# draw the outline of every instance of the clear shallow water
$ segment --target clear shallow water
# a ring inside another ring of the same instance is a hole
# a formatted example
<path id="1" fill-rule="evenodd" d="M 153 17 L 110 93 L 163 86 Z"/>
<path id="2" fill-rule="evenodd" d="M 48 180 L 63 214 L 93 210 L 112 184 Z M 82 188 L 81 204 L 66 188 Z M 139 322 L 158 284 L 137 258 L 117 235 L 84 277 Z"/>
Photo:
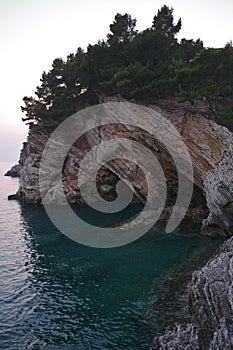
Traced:
<path id="1" fill-rule="evenodd" d="M 153 328 L 146 322 L 145 314 L 152 303 L 163 290 L 165 281 L 171 277 L 175 270 L 195 259 L 209 246 L 216 244 L 213 240 L 192 235 L 188 238 L 178 234 L 174 235 L 165 234 L 161 228 L 155 228 L 139 240 L 127 246 L 111 249 L 97 249 L 85 247 L 71 241 L 56 230 L 50 222 L 41 206 L 23 205 L 15 201 L 7 201 L 7 195 L 16 192 L 19 180 L 1 176 L 10 166 L 6 164 L 0 164 L 0 244 L 1 248 L 0 263 L 0 349 L 14 350 L 19 349 L 40 349 L 53 350 L 57 349 L 98 350 L 136 350 L 148 348 L 159 327 L 160 320 L 155 320 Z M 82 208 L 82 215 L 89 215 L 88 208 Z"/>

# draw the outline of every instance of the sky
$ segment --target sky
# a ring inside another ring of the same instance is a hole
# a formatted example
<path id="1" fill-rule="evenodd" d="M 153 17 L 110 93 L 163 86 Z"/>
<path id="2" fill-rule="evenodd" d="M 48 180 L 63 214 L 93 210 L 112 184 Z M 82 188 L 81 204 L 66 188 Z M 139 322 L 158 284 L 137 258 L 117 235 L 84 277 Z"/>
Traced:
<path id="1" fill-rule="evenodd" d="M 164 4 L 174 9 L 174 15 L 176 22 L 181 16 L 182 22 L 182 28 L 177 38 L 196 39 L 201 38 L 206 47 L 222 47 L 233 38 L 233 23 L 232 19 L 233 7 L 233 0 L 197 0 L 193 1 L 181 0 L 119 0 L 115 1 L 109 0 L 13 0 L 0 0 L 0 161 L 17 162 L 22 143 L 27 137 L 27 128 L 21 120 L 23 115 L 20 109 L 23 96 L 32 96 L 40 82 L 42 72 L 50 70 L 52 62 L 57 56 L 66 59 L 68 54 L 75 53 L 78 47 L 85 49 L 89 43 L 94 44 L 100 39 L 105 39 L 109 31 L 109 26 L 113 21 L 116 13 L 129 13 L 132 17 L 137 19 L 137 27 L 139 31 L 151 26 L 153 18 Z"/>

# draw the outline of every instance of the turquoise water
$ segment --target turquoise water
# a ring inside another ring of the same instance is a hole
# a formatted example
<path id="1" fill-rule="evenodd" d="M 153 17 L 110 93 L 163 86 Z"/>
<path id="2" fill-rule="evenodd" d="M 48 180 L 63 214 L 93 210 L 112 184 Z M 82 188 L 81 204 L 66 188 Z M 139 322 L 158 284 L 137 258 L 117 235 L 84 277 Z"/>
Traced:
<path id="1" fill-rule="evenodd" d="M 23 205 L 15 201 L 7 201 L 7 195 L 16 192 L 19 180 L 1 176 L 9 168 L 9 164 L 2 164 L 0 171 L 0 244 L 1 248 L 0 269 L 0 349 L 14 350 L 19 349 L 40 349 L 53 350 L 57 349 L 98 350 L 131 350 L 148 349 L 154 336 L 159 329 L 160 320 L 154 320 L 153 327 L 148 323 L 145 315 L 154 300 L 163 292 L 164 284 L 176 270 L 198 257 L 206 246 L 216 244 L 212 240 L 194 235 L 187 237 L 179 235 L 179 231 L 172 235 L 165 234 L 162 228 L 155 228 L 139 240 L 129 245 L 112 249 L 97 249 L 85 247 L 71 241 L 56 230 L 50 222 L 41 206 Z M 88 216 L 88 209 L 82 208 L 82 214 Z"/>

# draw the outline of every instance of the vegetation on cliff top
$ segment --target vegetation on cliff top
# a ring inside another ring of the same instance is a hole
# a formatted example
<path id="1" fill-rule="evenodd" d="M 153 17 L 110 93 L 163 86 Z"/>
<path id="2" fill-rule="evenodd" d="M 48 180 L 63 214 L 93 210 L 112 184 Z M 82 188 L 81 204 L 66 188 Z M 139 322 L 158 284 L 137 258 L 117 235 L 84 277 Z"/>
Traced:
<path id="1" fill-rule="evenodd" d="M 182 26 L 181 18 L 174 24 L 173 9 L 164 5 L 156 14 L 150 27 L 139 33 L 136 29 L 136 19 L 132 19 L 129 14 L 116 14 L 114 21 L 110 26 L 110 32 L 105 40 L 100 41 L 94 45 L 89 45 L 86 52 L 79 47 L 75 54 L 68 55 L 66 62 L 59 57 L 53 61 L 52 68 L 48 73 L 43 72 L 40 85 L 36 88 L 35 97 L 23 97 L 24 105 L 22 109 L 26 116 L 23 120 L 32 126 L 39 125 L 46 127 L 54 127 L 76 111 L 99 102 L 99 96 L 104 95 L 110 96 L 118 94 L 134 102 L 149 102 L 169 97 L 178 97 L 180 101 L 191 100 L 198 98 L 205 99 L 209 105 L 210 116 L 218 119 L 220 123 L 224 124 L 233 129 L 233 50 L 232 43 L 228 43 L 224 48 L 205 48 L 201 40 L 192 40 L 183 39 L 179 42 L 176 37 Z"/>

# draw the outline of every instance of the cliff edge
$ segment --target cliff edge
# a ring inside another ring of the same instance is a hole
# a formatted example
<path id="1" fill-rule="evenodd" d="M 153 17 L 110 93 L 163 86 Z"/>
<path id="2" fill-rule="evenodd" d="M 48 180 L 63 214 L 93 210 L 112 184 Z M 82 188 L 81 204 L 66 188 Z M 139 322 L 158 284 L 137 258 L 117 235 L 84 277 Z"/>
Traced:
<path id="1" fill-rule="evenodd" d="M 159 112 L 171 122 L 179 132 L 190 153 L 194 171 L 194 185 L 198 200 L 192 204 L 194 208 L 202 197 L 207 200 L 208 214 L 203 223 L 203 233 L 210 235 L 216 234 L 226 236 L 232 234 L 233 201 L 232 174 L 233 169 L 232 152 L 233 142 L 232 133 L 225 127 L 218 125 L 212 120 L 208 119 L 208 108 L 202 100 L 193 104 L 187 102 L 179 104 L 175 98 L 158 102 L 147 106 Z M 80 161 L 88 151 L 103 140 L 113 137 L 124 137 L 139 142 L 153 152 L 165 171 L 168 188 L 167 207 L 172 207 L 177 193 L 177 170 L 173 161 L 166 148 L 151 135 L 139 128 L 122 125 L 110 125 L 103 128 L 96 128 L 89 131 L 73 144 L 68 153 L 63 168 L 63 189 L 67 199 L 71 203 L 84 204 L 83 199 L 77 186 L 78 172 Z M 20 185 L 17 195 L 21 200 L 32 203 L 38 203 L 42 200 L 39 188 L 39 169 L 42 152 L 51 133 L 51 130 L 42 129 L 35 131 L 31 131 L 21 153 L 20 160 Z M 115 188 L 119 179 L 128 180 L 134 189 L 134 201 L 146 202 L 147 186 L 142 171 L 133 163 L 117 159 L 108 163 L 98 171 L 97 182 L 97 188 L 102 197 L 108 200 L 114 199 L 116 195 Z M 58 203 L 60 190 L 51 183 L 49 193 L 51 203 Z M 100 102 L 114 101 L 114 97 L 106 99 Z"/>

